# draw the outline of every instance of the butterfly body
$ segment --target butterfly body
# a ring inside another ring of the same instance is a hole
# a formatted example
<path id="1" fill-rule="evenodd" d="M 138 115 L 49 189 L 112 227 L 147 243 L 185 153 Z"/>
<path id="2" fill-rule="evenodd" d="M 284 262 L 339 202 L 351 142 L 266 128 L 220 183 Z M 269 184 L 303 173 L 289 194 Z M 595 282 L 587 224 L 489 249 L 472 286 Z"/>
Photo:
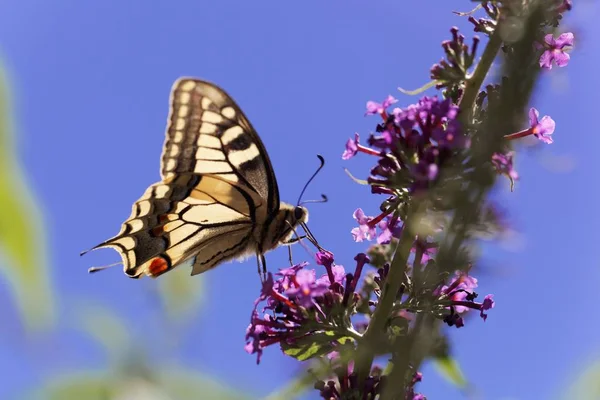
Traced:
<path id="1" fill-rule="evenodd" d="M 133 206 L 131 216 L 123 224 L 119 234 L 93 248 L 110 247 L 118 251 L 122 259 L 125 274 L 135 279 L 144 275 L 156 277 L 184 263 L 191 263 L 193 275 L 207 271 L 224 262 L 254 255 L 262 258 L 265 253 L 291 240 L 295 227 L 307 221 L 308 213 L 305 208 L 280 202 L 276 179 L 264 146 L 248 120 L 234 101 L 221 89 L 210 83 L 192 78 L 182 78 L 175 82 L 172 89 L 165 145 L 161 161 L 162 180 L 150 186 L 143 195 Z"/>

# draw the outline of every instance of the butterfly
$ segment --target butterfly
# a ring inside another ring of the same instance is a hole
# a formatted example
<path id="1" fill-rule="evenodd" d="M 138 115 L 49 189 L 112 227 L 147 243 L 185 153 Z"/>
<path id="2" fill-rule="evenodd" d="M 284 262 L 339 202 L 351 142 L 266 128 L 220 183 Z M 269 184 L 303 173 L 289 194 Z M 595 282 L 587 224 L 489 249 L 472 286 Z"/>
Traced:
<path id="1" fill-rule="evenodd" d="M 164 148 L 161 159 L 161 181 L 150 186 L 139 200 L 134 203 L 130 217 L 122 225 L 120 232 L 112 238 L 90 249 L 113 248 L 120 254 L 125 274 L 133 279 L 143 276 L 157 277 L 182 264 L 191 265 L 191 275 L 200 274 L 230 260 L 256 255 L 259 265 L 266 274 L 265 253 L 279 246 L 294 243 L 295 228 L 300 225 L 307 231 L 308 211 L 302 205 L 294 206 L 280 201 L 277 181 L 265 147 L 247 118 L 236 103 L 224 90 L 213 84 L 199 79 L 185 77 L 177 80 L 171 88 L 169 113 Z"/>

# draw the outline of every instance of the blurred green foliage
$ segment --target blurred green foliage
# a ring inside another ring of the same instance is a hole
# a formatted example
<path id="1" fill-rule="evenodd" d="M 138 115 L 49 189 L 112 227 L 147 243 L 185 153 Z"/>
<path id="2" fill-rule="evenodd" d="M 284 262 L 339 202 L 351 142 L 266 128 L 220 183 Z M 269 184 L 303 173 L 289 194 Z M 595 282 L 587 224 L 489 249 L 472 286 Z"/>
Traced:
<path id="1" fill-rule="evenodd" d="M 144 343 L 143 327 L 135 326 L 140 332 L 131 332 L 130 327 L 111 310 L 99 305 L 80 306 L 94 300 L 86 298 L 83 302 L 67 302 L 67 315 L 76 317 L 75 324 L 97 343 L 106 353 L 108 362 L 105 367 L 87 371 L 76 371 L 43 377 L 41 386 L 27 389 L 24 398 L 51 400 L 114 400 L 137 399 L 151 400 L 220 399 L 247 399 L 246 395 L 202 373 L 178 364 L 176 356 L 164 361 L 164 352 L 157 356 L 149 346 L 170 349 L 169 345 L 178 342 L 178 328 L 195 319 L 202 304 L 204 280 L 198 277 L 191 279 L 186 268 L 172 272 L 154 283 L 154 294 L 159 299 L 156 319 L 167 322 L 158 342 Z M 18 160 L 14 137 L 7 80 L 0 66 L 0 255 L 0 271 L 7 280 L 26 329 L 32 332 L 63 328 L 57 323 L 56 302 L 52 288 L 51 271 L 42 214 L 30 190 Z M 80 309 L 73 309 L 73 304 L 79 304 Z"/>
<path id="2" fill-rule="evenodd" d="M 55 302 L 51 288 L 46 241 L 42 215 L 28 187 L 25 177 L 17 160 L 17 151 L 14 144 L 14 129 L 10 119 L 11 111 L 9 107 L 10 97 L 4 72 L 0 66 L 0 248 L 2 255 L 0 262 L 0 271 L 8 281 L 26 328 L 30 330 L 39 330 L 49 328 L 56 322 Z"/>
<path id="3" fill-rule="evenodd" d="M 180 323 L 184 322 L 197 313 L 203 302 L 205 293 L 204 279 L 198 276 L 190 277 L 189 269 L 184 268 L 180 268 L 162 276 L 158 283 L 158 295 L 161 300 L 165 313 L 172 323 Z"/>
<path id="4" fill-rule="evenodd" d="M 582 373 L 578 376 L 574 382 L 563 395 L 562 399 L 595 400 L 600 399 L 600 359 L 590 364 L 584 368 Z"/>
<path id="5" fill-rule="evenodd" d="M 98 305 L 81 307 L 77 325 L 100 345 L 108 356 L 108 365 L 106 370 L 78 371 L 48 378 L 44 384 L 29 394 L 28 398 L 34 400 L 66 400 L 70 399 L 101 400 L 115 400 L 138 399 L 148 400 L 227 399 L 250 399 L 247 395 L 219 382 L 203 373 L 195 371 L 177 363 L 176 359 L 165 360 L 163 355 L 158 363 L 151 347 L 156 345 L 155 338 L 146 338 L 143 327 L 139 326 L 137 332 L 131 332 L 125 321 L 121 320 L 113 311 Z M 172 334 L 170 327 L 166 327 L 163 337 Z"/>
<path id="6" fill-rule="evenodd" d="M 436 369 L 440 374 L 443 377 L 450 383 L 459 388 L 465 388 L 468 384 L 468 383 L 457 361 L 451 357 L 448 356 L 444 357 L 435 358 L 433 361 Z"/>

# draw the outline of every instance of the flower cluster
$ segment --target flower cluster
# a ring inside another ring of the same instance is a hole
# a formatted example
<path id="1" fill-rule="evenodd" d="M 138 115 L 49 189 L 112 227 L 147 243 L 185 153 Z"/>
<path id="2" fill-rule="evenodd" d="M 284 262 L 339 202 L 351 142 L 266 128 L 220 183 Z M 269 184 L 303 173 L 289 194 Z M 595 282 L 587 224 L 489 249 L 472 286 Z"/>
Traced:
<path id="1" fill-rule="evenodd" d="M 332 253 L 321 251 L 316 256 L 317 263 L 325 267 L 326 273 L 317 278 L 316 270 L 306 268 L 307 263 L 302 263 L 278 271 L 276 280 L 270 272 L 262 285 L 261 293 L 255 304 L 250 324 L 246 333 L 246 351 L 257 356 L 257 364 L 265 347 L 278 343 L 286 354 L 292 355 L 299 359 L 313 358 L 317 353 L 321 355 L 332 352 L 336 347 L 336 332 L 340 332 L 347 336 L 353 334 L 348 318 L 348 314 L 356 301 L 355 290 L 364 265 L 369 261 L 365 254 L 357 254 L 354 273 L 346 273 L 343 265 L 335 265 Z M 316 349 L 311 343 L 317 336 L 324 340 Z M 265 302 L 264 308 L 258 313 L 258 305 Z M 302 339 L 310 335 L 309 342 Z"/>
<path id="2" fill-rule="evenodd" d="M 319 380 L 314 384 L 314 388 L 319 391 L 321 398 L 328 400 L 338 400 L 349 398 L 351 393 L 358 395 L 365 395 L 369 398 L 374 398 L 383 392 L 386 384 L 386 376 L 382 374 L 382 370 L 379 366 L 375 366 L 371 369 L 370 374 L 366 381 L 362 384 L 358 381 L 358 377 L 354 369 L 354 361 L 343 361 L 338 352 L 332 352 L 326 356 L 328 357 L 330 370 L 334 372 L 334 376 L 329 377 L 328 381 Z"/>
<path id="3" fill-rule="evenodd" d="M 477 279 L 466 274 L 460 271 L 457 271 L 452 281 L 447 285 L 443 285 L 438 292 L 442 301 L 447 300 L 449 304 L 448 308 L 451 312 L 445 315 L 443 319 L 446 324 L 459 328 L 464 326 L 463 314 L 470 309 L 475 309 L 480 311 L 480 317 L 485 321 L 488 315 L 484 312 L 494 307 L 495 303 L 491 294 L 486 295 L 482 303 L 478 303 L 474 301 L 478 296 L 474 291 L 477 286 Z"/>
<path id="4" fill-rule="evenodd" d="M 399 238 L 402 231 L 402 225 L 401 227 L 399 217 L 387 216 L 387 218 L 376 221 L 374 217 L 366 216 L 361 208 L 355 210 L 353 215 L 354 219 L 358 222 L 359 226 L 351 230 L 354 241 L 361 242 L 365 240 L 369 241 L 376 237 L 378 244 L 389 244 L 393 238 Z M 375 227 L 379 227 L 379 233 L 378 235 Z"/>
<path id="5" fill-rule="evenodd" d="M 362 208 L 356 208 L 353 217 L 358 225 L 350 232 L 355 243 L 373 242 L 367 252 L 356 255 L 354 271 L 350 273 L 334 262 L 333 254 L 318 246 L 315 262 L 325 269 L 321 275 L 303 263 L 268 274 L 254 307 L 246 335 L 246 351 L 257 356 L 258 363 L 265 347 L 277 343 L 285 354 L 301 361 L 315 360 L 315 388 L 323 399 L 365 398 L 375 400 L 385 391 L 393 398 L 424 400 L 426 396 L 416 392 L 416 386 L 422 379 L 420 369 L 424 354 L 436 354 L 434 347 L 413 349 L 415 342 L 432 343 L 446 340 L 449 330 L 431 329 L 441 322 L 450 327 L 463 328 L 469 315 L 478 315 L 484 322 L 495 303 L 492 293 L 479 299 L 477 278 L 472 274 L 476 259 L 473 250 L 480 232 L 494 233 L 494 227 L 503 227 L 493 202 L 486 198 L 497 174 L 505 175 L 513 182 L 520 177 L 514 168 L 516 151 L 510 147 L 516 139 L 532 136 L 547 144 L 551 144 L 556 122 L 549 116 L 541 117 L 536 107 L 529 110 L 529 126 L 518 132 L 519 126 L 500 127 L 496 142 L 487 140 L 490 113 L 499 111 L 506 86 L 520 81 L 507 75 L 481 89 L 482 83 L 498 52 L 502 51 L 507 61 L 518 62 L 515 42 L 499 42 L 495 31 L 513 17 L 526 19 L 529 2 L 525 0 L 508 6 L 503 2 L 482 1 L 480 7 L 487 16 L 476 18 L 468 13 L 475 30 L 489 37 L 486 50 L 476 64 L 476 54 L 480 41 L 476 36 L 469 47 L 457 28 L 451 28 L 451 40 L 441 43 L 446 57 L 431 68 L 432 85 L 442 92 L 442 96 L 424 96 L 415 103 L 404 107 L 395 106 L 399 101 L 389 94 L 382 102 L 367 101 L 365 116 L 379 116 L 379 122 L 363 143 L 358 133 L 347 141 L 342 159 L 348 160 L 360 154 L 374 156 L 374 165 L 363 183 L 369 185 L 372 193 L 387 195 L 376 216 L 367 215 Z M 532 21 L 536 35 L 524 47 L 533 59 L 523 68 L 546 69 L 568 65 L 570 57 L 566 51 L 574 45 L 573 33 L 563 33 L 556 38 L 549 31 L 555 28 L 572 5 L 570 0 L 550 0 L 544 7 L 543 21 Z M 516 121 L 526 108 L 525 103 L 504 118 Z M 385 369 L 375 363 L 380 355 L 391 362 Z M 482 149 L 482 142 L 494 145 Z"/>
<path id="6" fill-rule="evenodd" d="M 472 39 L 472 43 L 470 49 L 465 43 L 465 35 L 459 34 L 459 30 L 456 26 L 451 28 L 452 40 L 442 41 L 442 47 L 446 55 L 446 59 L 442 59 L 438 64 L 434 64 L 430 70 L 430 76 L 436 83 L 436 88 L 441 89 L 445 88 L 444 95 L 448 98 L 456 99 L 463 90 L 464 83 L 468 77 L 468 72 L 473 65 L 479 41 L 477 35 Z"/>
<path id="7" fill-rule="evenodd" d="M 368 181 L 374 193 L 394 194 L 394 189 L 408 188 L 411 193 L 427 189 L 437 178 L 442 165 L 454 152 L 469 148 L 470 141 L 463 133 L 457 120 L 458 108 L 450 99 L 440 100 L 436 97 L 425 96 L 417 103 L 404 108 L 394 108 L 389 115 L 386 106 L 393 104 L 389 97 L 382 103 L 368 102 L 367 109 L 376 110 L 385 122 L 378 125 L 375 134 L 371 134 L 368 140 L 368 146 L 360 145 L 358 134 L 347 142 L 342 158 L 347 160 L 360 152 L 380 157 L 377 164 L 372 170 Z"/>

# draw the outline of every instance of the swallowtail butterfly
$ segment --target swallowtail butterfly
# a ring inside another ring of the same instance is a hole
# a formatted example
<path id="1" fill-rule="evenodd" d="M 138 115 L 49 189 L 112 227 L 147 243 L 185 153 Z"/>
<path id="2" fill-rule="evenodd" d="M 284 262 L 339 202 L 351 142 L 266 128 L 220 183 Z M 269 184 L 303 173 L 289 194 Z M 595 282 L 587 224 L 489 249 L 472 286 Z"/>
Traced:
<path id="1" fill-rule="evenodd" d="M 207 271 L 226 261 L 256 255 L 264 267 L 264 254 L 282 244 L 291 244 L 295 226 L 304 226 L 309 217 L 306 208 L 280 202 L 277 181 L 266 150 L 258 135 L 240 108 L 228 94 L 216 85 L 194 78 L 180 78 L 173 85 L 170 98 L 170 108 L 161 163 L 161 181 L 150 186 L 143 195 L 133 206 L 131 215 L 122 225 L 121 231 L 114 237 L 92 248 L 111 247 L 121 255 L 125 274 L 135 279 L 145 275 L 156 277 L 182 264 L 191 265 L 193 275 Z"/>

